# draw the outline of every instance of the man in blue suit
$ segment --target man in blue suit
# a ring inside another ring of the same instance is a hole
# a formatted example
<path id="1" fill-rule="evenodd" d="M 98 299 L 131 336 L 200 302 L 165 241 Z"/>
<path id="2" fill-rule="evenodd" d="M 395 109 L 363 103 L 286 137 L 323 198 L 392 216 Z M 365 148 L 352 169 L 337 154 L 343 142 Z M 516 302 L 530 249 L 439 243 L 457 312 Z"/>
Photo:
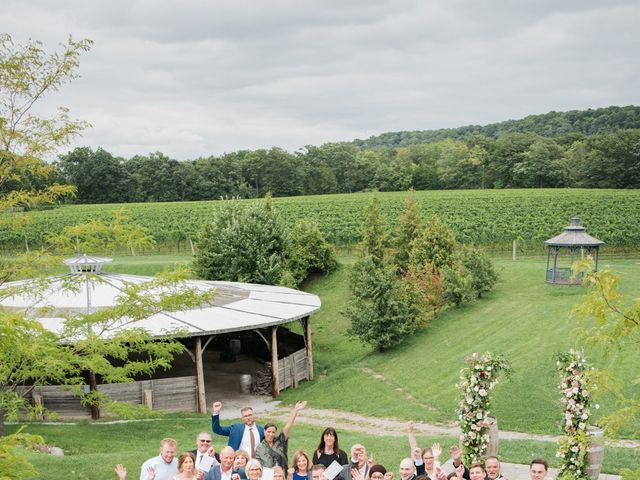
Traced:
<path id="1" fill-rule="evenodd" d="M 204 478 L 204 480 L 246 480 L 245 470 L 241 468 L 236 471 L 233 470 L 233 465 L 235 453 L 231 447 L 225 445 L 220 453 L 220 463 L 211 468 Z"/>
<path id="2" fill-rule="evenodd" d="M 212 408 L 212 429 L 215 434 L 229 437 L 228 444 L 234 451 L 241 449 L 247 452 L 251 458 L 255 458 L 255 449 L 264 438 L 264 429 L 262 426 L 255 424 L 253 408 L 249 407 L 241 408 L 241 415 L 244 423 L 235 423 L 228 426 L 224 426 L 220 425 L 220 413 L 222 406 L 222 402 L 214 402 Z"/>

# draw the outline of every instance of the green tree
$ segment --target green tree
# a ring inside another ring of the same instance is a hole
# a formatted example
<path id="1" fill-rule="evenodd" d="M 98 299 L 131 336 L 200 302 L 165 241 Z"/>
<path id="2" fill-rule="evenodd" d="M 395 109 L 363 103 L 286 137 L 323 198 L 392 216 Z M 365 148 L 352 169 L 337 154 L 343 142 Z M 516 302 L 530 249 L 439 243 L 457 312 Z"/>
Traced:
<path id="1" fill-rule="evenodd" d="M 336 269 L 338 264 L 334 247 L 328 242 L 316 223 L 304 220 L 297 222 L 291 230 L 289 236 L 291 243 L 291 250 L 289 264 L 289 269 L 293 277 L 294 285 L 299 285 L 312 273 L 327 273 Z"/>
<path id="2" fill-rule="evenodd" d="M 395 267 L 391 265 L 378 265 L 371 256 L 365 256 L 354 265 L 351 282 L 353 297 L 346 309 L 345 313 L 352 322 L 347 334 L 375 347 L 380 352 L 399 344 L 427 322 L 427 314 L 429 310 L 425 304 L 423 295 L 416 283 L 397 277 Z"/>
<path id="3" fill-rule="evenodd" d="M 203 278 L 208 279 L 261 283 L 273 285 L 282 284 L 284 278 L 292 278 L 289 269 L 290 241 L 287 229 L 277 213 L 271 207 L 270 202 L 262 202 L 244 206 L 236 201 L 226 201 L 217 210 L 211 222 L 205 225 L 197 243 L 197 252 L 194 262 L 194 271 Z"/>
<path id="4" fill-rule="evenodd" d="M 416 239 L 413 243 L 410 255 L 410 264 L 417 266 L 431 264 L 440 269 L 446 266 L 451 266 L 458 244 L 451 230 L 434 214 L 422 229 Z"/>
<path id="5" fill-rule="evenodd" d="M 81 203 L 116 203 L 129 201 L 131 188 L 131 176 L 124 166 L 121 160 L 113 157 L 110 153 L 99 147 L 95 152 L 89 147 L 79 147 L 64 155 L 60 156 L 59 163 L 62 173 L 69 183 L 75 185 L 77 192 L 77 201 Z"/>
<path id="6" fill-rule="evenodd" d="M 378 197 L 374 196 L 366 209 L 364 222 L 362 230 L 362 240 L 360 244 L 361 256 L 369 256 L 376 265 L 382 265 L 384 260 L 386 247 L 388 238 L 388 234 L 386 230 L 386 226 L 379 207 L 379 202 Z"/>
<path id="7" fill-rule="evenodd" d="M 594 272 L 592 260 L 587 259 L 573 269 L 592 272 L 585 276 L 584 283 L 589 288 L 584 302 L 575 306 L 573 311 L 579 320 L 582 332 L 581 339 L 584 343 L 597 347 L 607 356 L 624 348 L 636 348 L 640 341 L 640 298 L 629 298 L 619 291 L 619 277 L 609 269 Z M 604 385 L 617 401 L 617 409 L 609 415 L 599 420 L 607 429 L 610 434 L 618 432 L 624 425 L 633 425 L 640 416 L 640 398 L 630 398 L 624 394 L 622 386 L 640 383 L 640 374 L 635 378 L 614 379 Z M 636 431 L 635 436 L 640 433 Z"/>
<path id="8" fill-rule="evenodd" d="M 498 275 L 488 255 L 481 249 L 475 246 L 469 245 L 461 245 L 456 256 L 460 266 L 466 270 L 471 276 L 470 285 L 475 297 L 481 298 L 483 294 L 487 293 L 493 289 L 498 279 Z"/>
<path id="9" fill-rule="evenodd" d="M 513 166 L 513 177 L 517 185 L 536 188 L 564 186 L 568 179 L 568 172 L 564 149 L 551 139 L 544 138 L 540 138 L 530 145 L 526 152 L 522 155 L 522 160 Z"/>
<path id="10" fill-rule="evenodd" d="M 383 351 L 400 343 L 417 329 L 426 324 L 431 310 L 425 300 L 425 296 L 420 289 L 420 285 L 413 278 L 397 275 L 398 267 L 389 261 L 386 247 L 387 231 L 379 209 L 378 197 L 373 197 L 366 210 L 364 223 L 362 227 L 362 240 L 359 246 L 359 257 L 354 266 L 351 276 L 352 297 L 344 313 L 351 321 L 351 326 L 348 331 L 348 335 L 359 338 L 363 343 L 371 344 L 379 351 Z"/>
<path id="11" fill-rule="evenodd" d="M 69 37 L 61 52 L 46 53 L 41 42 L 32 40 L 22 45 L 16 45 L 9 34 L 0 34 L 0 147 L 2 151 L 15 153 L 19 158 L 34 158 L 52 152 L 65 145 L 89 125 L 85 122 L 70 119 L 67 108 L 59 107 L 57 115 L 51 118 L 44 118 L 33 113 L 35 105 L 48 94 L 56 91 L 63 85 L 78 77 L 77 71 L 81 54 L 89 50 L 93 42 L 87 39 L 76 41 Z"/>
<path id="12" fill-rule="evenodd" d="M 406 272 L 409 266 L 410 255 L 412 246 L 420 231 L 421 221 L 417 203 L 413 194 L 405 199 L 405 209 L 401 216 L 395 237 L 392 241 L 394 258 L 393 260 L 396 266 L 402 271 Z"/>

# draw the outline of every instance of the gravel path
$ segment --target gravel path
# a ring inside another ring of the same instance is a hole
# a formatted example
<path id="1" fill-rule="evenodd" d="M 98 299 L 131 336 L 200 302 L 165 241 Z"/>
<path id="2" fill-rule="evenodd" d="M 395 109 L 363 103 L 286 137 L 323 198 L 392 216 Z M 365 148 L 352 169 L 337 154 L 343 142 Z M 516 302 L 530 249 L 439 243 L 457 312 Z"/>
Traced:
<path id="1" fill-rule="evenodd" d="M 391 436 L 406 436 L 406 422 L 397 420 L 365 416 L 353 413 L 327 409 L 307 408 L 300 413 L 296 422 L 311 425 L 324 427 L 328 425 L 343 429 L 370 434 L 377 434 Z M 416 422 L 414 427 L 416 434 L 428 435 L 459 436 L 462 431 L 455 425 L 436 425 Z M 533 434 L 500 430 L 499 439 L 531 440 L 551 442 L 557 442 L 558 436 Z M 270 411 L 266 411 L 262 414 L 270 419 L 286 422 L 290 413 L 289 409 L 278 406 Z M 630 448 L 640 448 L 640 441 L 634 440 L 607 440 L 606 444 L 613 447 Z"/>

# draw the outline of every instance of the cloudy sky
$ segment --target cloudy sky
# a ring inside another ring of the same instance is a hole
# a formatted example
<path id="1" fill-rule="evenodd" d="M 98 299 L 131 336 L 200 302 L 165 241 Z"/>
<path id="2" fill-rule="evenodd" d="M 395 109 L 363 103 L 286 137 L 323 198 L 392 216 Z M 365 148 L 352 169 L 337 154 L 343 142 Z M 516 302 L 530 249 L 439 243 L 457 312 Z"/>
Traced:
<path id="1" fill-rule="evenodd" d="M 95 46 L 81 58 L 80 78 L 45 100 L 40 107 L 43 111 L 61 105 L 69 107 L 73 116 L 89 121 L 93 126 L 73 145 L 99 147 L 125 157 L 159 151 L 179 160 L 240 150 L 277 146 L 293 151 L 305 145 L 367 137 L 389 131 L 431 129 L 490 123 L 539 113 L 640 103 L 640 1 L 588 0 L 491 1 L 487 0 L 232 0 L 64 0 L 3 0 L 0 31 L 11 34 L 16 42 L 31 38 L 41 40 L 52 50 L 70 34 L 77 38 L 91 38 Z"/>

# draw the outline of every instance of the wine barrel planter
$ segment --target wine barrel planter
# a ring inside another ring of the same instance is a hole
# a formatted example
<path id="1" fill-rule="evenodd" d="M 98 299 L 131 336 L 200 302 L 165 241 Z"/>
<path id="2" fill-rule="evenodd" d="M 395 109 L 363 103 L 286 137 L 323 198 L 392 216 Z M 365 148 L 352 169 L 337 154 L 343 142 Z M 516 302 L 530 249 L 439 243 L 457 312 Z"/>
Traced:
<path id="1" fill-rule="evenodd" d="M 604 430 L 597 426 L 593 426 L 589 425 L 586 430 L 589 441 L 586 458 L 587 462 L 586 475 L 592 480 L 597 480 L 599 476 L 603 462 L 604 452 Z"/>
<path id="2" fill-rule="evenodd" d="M 487 417 L 487 421 L 489 428 L 489 443 L 486 451 L 485 456 L 498 456 L 499 441 L 499 437 L 498 422 L 496 417 L 491 415 Z"/>

